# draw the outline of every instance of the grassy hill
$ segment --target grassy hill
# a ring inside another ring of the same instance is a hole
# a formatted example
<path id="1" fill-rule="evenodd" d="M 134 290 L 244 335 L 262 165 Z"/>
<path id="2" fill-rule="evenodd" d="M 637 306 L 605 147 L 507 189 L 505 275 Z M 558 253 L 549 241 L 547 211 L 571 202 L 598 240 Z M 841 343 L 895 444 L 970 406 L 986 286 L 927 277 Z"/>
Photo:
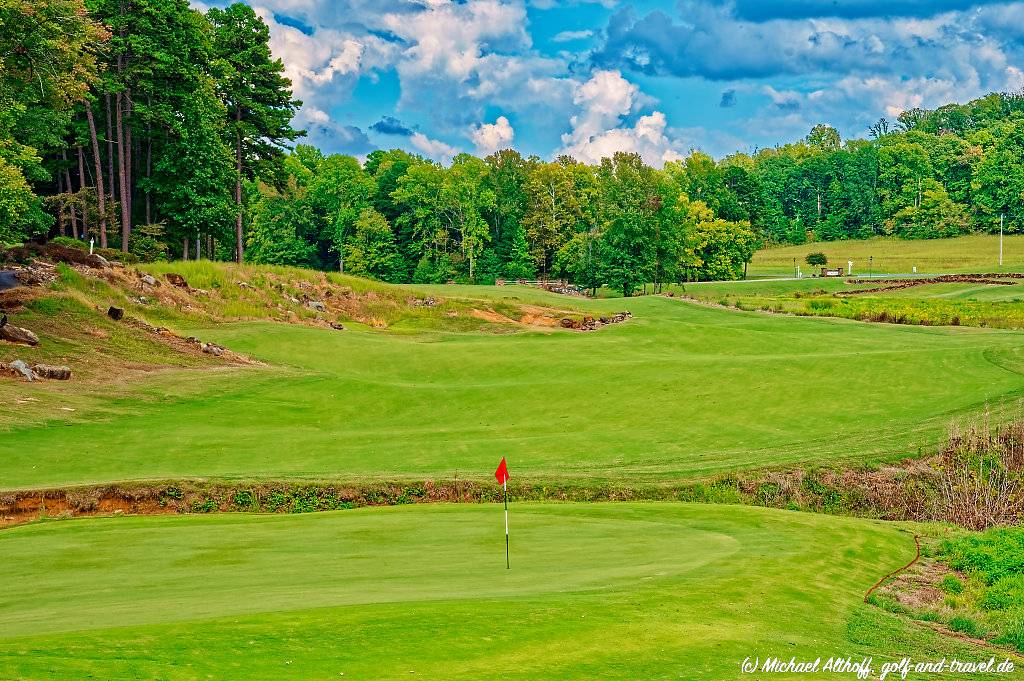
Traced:
<path id="1" fill-rule="evenodd" d="M 748 269 L 749 277 L 794 276 L 794 259 L 806 276 L 817 270 L 807 264 L 804 259 L 809 253 L 824 252 L 831 266 L 846 268 L 848 261 L 854 261 L 854 274 L 911 273 L 914 266 L 922 274 L 969 271 L 976 272 L 998 272 L 999 235 L 980 234 L 946 239 L 922 240 L 905 240 L 893 238 L 878 238 L 863 240 L 820 242 L 765 249 L 756 253 Z M 1024 235 L 1006 235 L 1004 239 L 1004 270 L 1017 271 L 1024 269 Z"/>
<path id="2" fill-rule="evenodd" d="M 739 663 L 749 657 L 874 656 L 876 679 L 882 663 L 897 657 L 987 659 L 989 654 L 860 603 L 873 579 L 913 557 L 913 537 L 896 525 L 763 509 L 664 504 L 513 505 L 512 570 L 505 571 L 500 506 L 445 506 L 372 509 L 299 516 L 230 516 L 100 519 L 24 526 L 0 533 L 5 559 L 20 567 L 5 580 L 5 597 L 0 604 L 0 678 L 85 678 L 102 668 L 105 678 L 194 679 L 242 674 L 249 679 L 368 678 L 524 679 L 635 678 L 744 678 Z"/>
<path id="3" fill-rule="evenodd" d="M 352 480 L 439 477 L 489 469 L 496 454 L 507 455 L 521 477 L 555 481 L 674 481 L 730 470 L 837 461 L 868 462 L 931 450 L 951 420 L 1017 398 L 1024 390 L 1022 351 L 1015 334 L 1000 331 L 867 325 L 840 320 L 785 318 L 700 307 L 661 297 L 628 300 L 634 319 L 590 333 L 520 326 L 518 333 L 436 330 L 400 334 L 360 328 L 340 332 L 311 325 L 258 322 L 213 323 L 192 317 L 177 331 L 217 343 L 259 361 L 262 365 L 157 372 L 107 394 L 103 381 L 45 385 L 25 414 L 13 412 L 6 421 L 3 488 L 15 488 L 188 477 Z M 478 296 L 530 297 L 534 304 L 585 306 L 596 315 L 622 309 L 623 300 L 573 301 L 549 293 L 508 289 L 479 290 Z M 478 308 L 499 303 L 450 297 L 446 305 Z M 0 390 L 24 395 L 25 385 L 4 381 Z M 54 424 L 59 423 L 63 448 L 52 447 Z M 77 412 L 62 412 L 66 398 Z"/>

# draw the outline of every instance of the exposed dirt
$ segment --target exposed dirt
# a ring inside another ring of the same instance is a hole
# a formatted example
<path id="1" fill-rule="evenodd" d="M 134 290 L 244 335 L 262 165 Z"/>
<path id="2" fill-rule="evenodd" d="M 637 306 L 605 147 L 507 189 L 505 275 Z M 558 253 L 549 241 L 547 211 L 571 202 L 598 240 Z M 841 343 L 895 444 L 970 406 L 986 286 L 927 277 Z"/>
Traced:
<path id="1" fill-rule="evenodd" d="M 868 289 L 837 291 L 835 295 L 840 296 L 851 296 L 882 292 L 890 292 L 924 285 L 944 283 L 962 283 L 992 285 L 1013 285 L 1019 282 L 1013 280 L 1024 279 L 1024 274 L 1018 273 L 998 273 L 994 274 L 956 274 L 931 277 L 898 279 L 848 279 L 845 283 L 858 285 L 863 284 L 882 284 Z"/>
<path id="2" fill-rule="evenodd" d="M 509 324 L 516 325 L 520 323 L 518 321 L 506 316 L 490 310 L 472 309 L 471 314 L 473 317 L 494 323 L 501 324 Z"/>
<path id="3" fill-rule="evenodd" d="M 475 503 L 500 500 L 501 488 L 495 484 L 459 479 L 416 481 L 343 483 L 319 481 L 303 482 L 270 481 L 259 483 L 189 481 L 88 486 L 59 489 L 0 492 L 0 524 L 11 525 L 53 515 L 75 516 L 111 513 L 111 509 L 129 513 L 176 513 L 249 511 L 292 512 L 410 503 L 455 502 Z M 831 469 L 764 471 L 724 475 L 718 478 L 657 485 L 583 485 L 536 481 L 510 485 L 509 494 L 520 500 L 597 501 L 676 501 L 717 502 L 723 499 L 753 505 L 895 520 L 933 520 L 936 473 L 929 461 L 911 460 L 876 470 Z"/>

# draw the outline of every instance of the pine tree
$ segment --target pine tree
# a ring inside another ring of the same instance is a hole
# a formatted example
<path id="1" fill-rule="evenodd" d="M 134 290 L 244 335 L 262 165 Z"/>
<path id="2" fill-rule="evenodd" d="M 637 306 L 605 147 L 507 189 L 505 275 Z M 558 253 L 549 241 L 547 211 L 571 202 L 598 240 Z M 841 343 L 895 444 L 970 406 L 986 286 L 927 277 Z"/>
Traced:
<path id="1" fill-rule="evenodd" d="M 244 258 L 242 200 L 242 178 L 253 176 L 259 164 L 280 164 L 282 157 L 281 145 L 302 136 L 305 132 L 292 129 L 291 121 L 301 102 L 292 99 L 291 83 L 283 74 L 284 64 L 272 56 L 269 46 L 269 28 L 247 4 L 235 3 L 224 9 L 212 8 L 207 15 L 213 27 L 213 54 L 219 70 L 218 88 L 227 107 L 230 143 L 235 153 L 236 260 L 241 263 Z"/>

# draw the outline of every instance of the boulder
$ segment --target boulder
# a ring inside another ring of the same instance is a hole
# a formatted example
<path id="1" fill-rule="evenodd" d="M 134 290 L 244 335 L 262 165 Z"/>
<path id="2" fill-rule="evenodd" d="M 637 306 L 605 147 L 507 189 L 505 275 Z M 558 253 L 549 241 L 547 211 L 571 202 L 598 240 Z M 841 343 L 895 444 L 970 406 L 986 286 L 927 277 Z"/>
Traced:
<path id="1" fill-rule="evenodd" d="M 61 366 L 41 364 L 36 364 L 31 367 L 32 372 L 38 377 L 53 380 L 69 380 L 72 375 L 71 369 L 66 366 Z"/>
<path id="2" fill-rule="evenodd" d="M 0 340 L 32 346 L 39 345 L 39 338 L 30 330 L 15 326 L 6 322 L 6 316 L 4 316 L 4 322 L 0 327 Z"/>
<path id="3" fill-rule="evenodd" d="M 37 378 L 34 373 L 27 363 L 19 359 L 6 365 L 8 369 L 21 375 L 29 381 L 33 381 Z"/>
<path id="4" fill-rule="evenodd" d="M 223 347 L 212 343 L 203 343 L 201 347 L 203 352 L 218 357 L 222 356 L 226 350 Z"/>
<path id="5" fill-rule="evenodd" d="M 315 300 L 309 300 L 306 305 L 309 309 L 322 313 L 326 312 L 326 308 L 323 302 Z"/>
<path id="6" fill-rule="evenodd" d="M 124 309 L 112 306 L 108 309 L 107 313 L 110 318 L 116 321 L 120 321 L 124 316 Z"/>
<path id="7" fill-rule="evenodd" d="M 104 269 L 110 267 L 110 263 L 102 256 L 94 253 L 87 255 L 84 259 L 84 264 L 95 269 Z"/>
<path id="8" fill-rule="evenodd" d="M 157 279 L 151 275 L 147 274 L 141 274 L 140 278 L 142 282 L 150 286 L 154 287 L 158 285 Z"/>
<path id="9" fill-rule="evenodd" d="M 181 288 L 189 288 L 188 282 L 182 275 L 174 273 L 166 273 L 164 276 L 168 282 L 174 286 Z"/>
<path id="10" fill-rule="evenodd" d="M 345 327 L 340 323 L 336 322 L 332 322 L 330 325 L 332 329 L 337 330 L 344 330 Z"/>

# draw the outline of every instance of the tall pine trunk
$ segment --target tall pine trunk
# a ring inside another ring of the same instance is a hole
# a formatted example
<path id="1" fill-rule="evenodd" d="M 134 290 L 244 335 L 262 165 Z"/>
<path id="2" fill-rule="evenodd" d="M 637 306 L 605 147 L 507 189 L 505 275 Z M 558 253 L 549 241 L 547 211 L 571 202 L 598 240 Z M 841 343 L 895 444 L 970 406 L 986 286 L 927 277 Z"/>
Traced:
<path id="1" fill-rule="evenodd" d="M 67 151 L 62 149 L 62 159 L 64 162 L 64 169 L 65 183 L 69 194 L 74 192 L 69 168 L 67 164 Z M 74 238 L 78 238 L 78 226 L 76 206 L 73 202 L 70 207 L 70 220 L 72 235 Z"/>
<path id="2" fill-rule="evenodd" d="M 113 117 L 110 92 L 105 94 L 106 122 L 106 137 L 107 155 L 108 177 L 110 178 L 109 189 L 109 198 L 112 205 L 117 200 L 116 193 L 116 184 L 114 181 L 115 174 L 114 169 L 114 148 L 113 125 Z"/>
<path id="3" fill-rule="evenodd" d="M 77 156 L 79 179 L 79 189 L 84 190 L 86 187 L 86 178 L 83 149 L 81 145 L 77 145 Z M 82 232 L 83 236 L 87 235 L 89 231 L 88 213 L 84 198 L 85 195 L 83 191 L 82 225 Z"/>
<path id="4" fill-rule="evenodd" d="M 125 90 L 125 121 L 124 128 L 126 161 L 125 165 L 126 183 L 127 191 L 124 199 L 127 204 L 127 208 L 129 231 L 130 236 L 132 223 L 131 220 L 133 213 L 133 202 L 135 191 L 133 157 L 133 138 L 131 121 L 133 113 L 133 107 L 130 88 Z"/>
<path id="5" fill-rule="evenodd" d="M 116 132 L 118 151 L 118 169 L 120 204 L 121 222 L 121 250 L 126 253 L 131 230 L 130 219 L 129 195 L 127 179 L 125 144 L 123 118 L 123 94 L 119 91 L 116 95 L 115 110 Z"/>
<path id="6" fill-rule="evenodd" d="M 240 123 L 241 119 L 241 108 L 236 106 L 236 183 L 235 190 L 236 208 L 237 212 L 236 217 L 236 262 L 240 264 L 244 261 L 243 226 L 242 205 L 242 140 Z"/>
<path id="7" fill-rule="evenodd" d="M 62 198 L 57 205 L 58 216 L 59 234 L 63 237 L 67 235 L 67 228 L 65 210 L 65 203 Z M 64 192 L 63 174 L 57 171 L 56 176 L 56 189 L 58 195 L 63 194 Z"/>
<path id="8" fill-rule="evenodd" d="M 107 248 L 107 230 L 105 197 L 103 173 L 95 122 L 91 102 L 87 100 L 85 106 L 93 154 L 99 213 L 100 244 L 101 248 Z"/>
<path id="9" fill-rule="evenodd" d="M 151 190 L 150 186 L 152 174 L 152 124 L 147 121 L 147 127 L 146 174 L 145 209 L 145 218 L 147 224 L 153 224 L 151 209 Z M 151 101 L 147 97 L 147 105 L 151 107 Z M 152 116 L 151 112 L 147 115 Z"/>

